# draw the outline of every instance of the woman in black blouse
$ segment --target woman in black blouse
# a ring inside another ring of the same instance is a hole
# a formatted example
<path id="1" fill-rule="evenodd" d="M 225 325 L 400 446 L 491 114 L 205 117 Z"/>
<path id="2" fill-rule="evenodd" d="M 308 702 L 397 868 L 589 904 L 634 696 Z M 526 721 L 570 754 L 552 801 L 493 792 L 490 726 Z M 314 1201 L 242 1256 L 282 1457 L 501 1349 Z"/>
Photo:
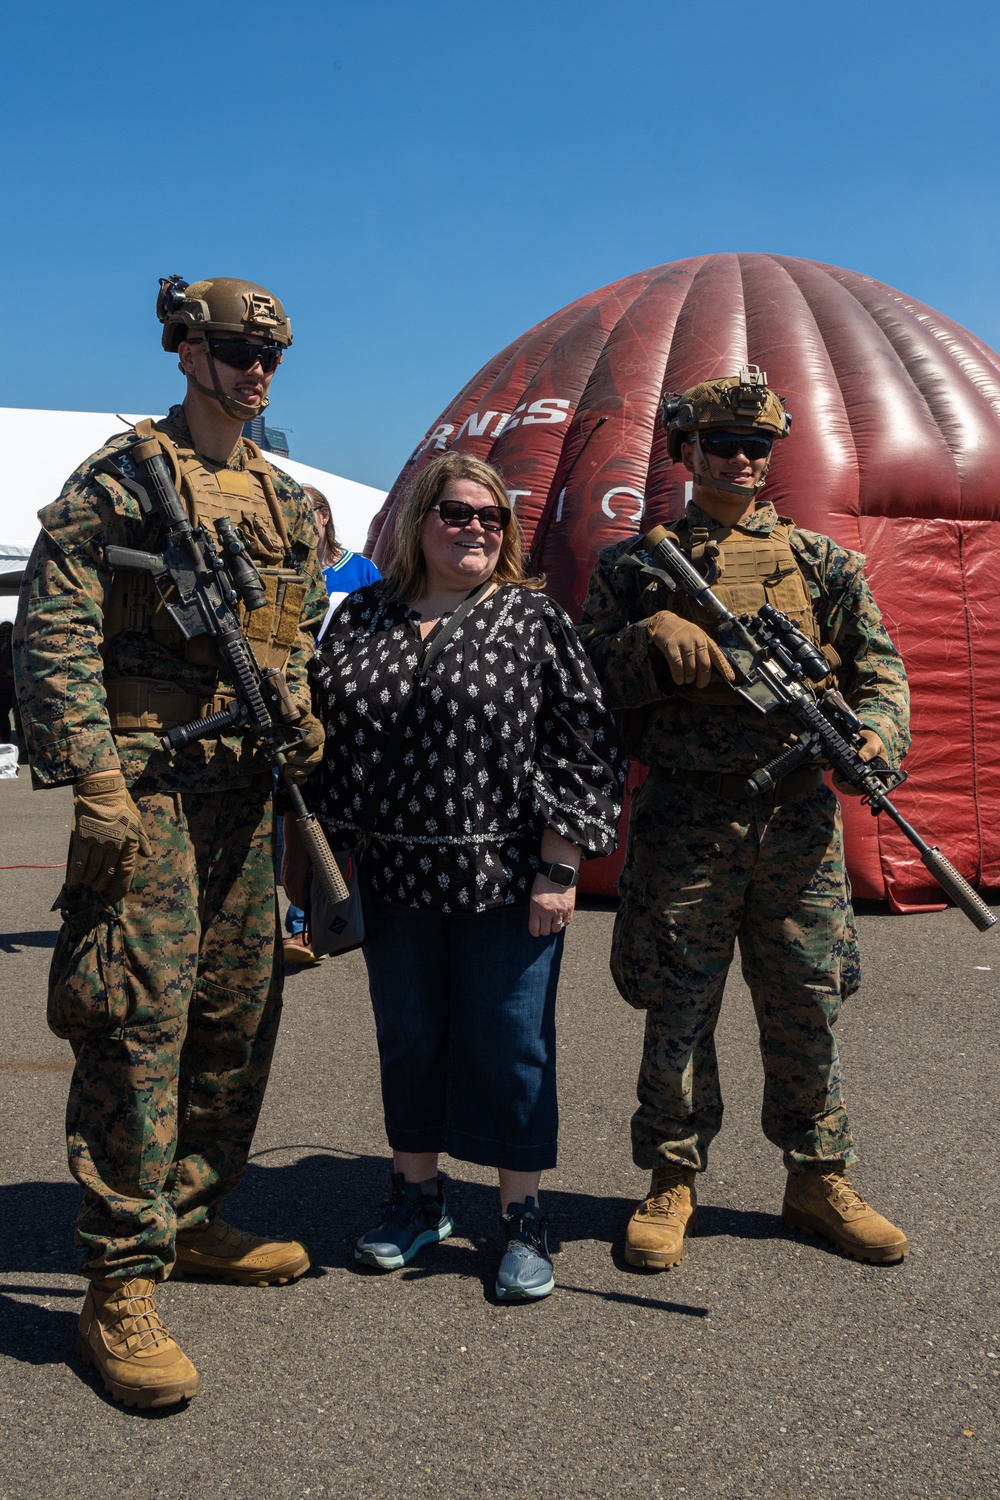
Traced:
<path id="1" fill-rule="evenodd" d="M 523 571 L 520 538 L 505 487 L 496 470 L 468 455 L 452 451 L 424 468 L 399 506 L 391 561 L 382 580 L 350 595 L 332 619 L 312 668 L 315 705 L 328 733 L 324 763 L 311 782 L 312 801 L 335 847 L 361 846 L 376 904 L 375 935 L 364 947 L 377 1030 L 385 1121 L 395 1169 L 385 1218 L 357 1242 L 356 1259 L 385 1270 L 401 1267 L 424 1245 L 453 1232 L 438 1168 L 438 1153 L 498 1168 L 504 1249 L 495 1290 L 501 1299 L 542 1298 L 555 1285 L 538 1191 L 541 1171 L 555 1165 L 557 1126 L 554 1002 L 565 929 L 572 919 L 580 858 L 614 849 L 622 781 L 613 723 L 568 617 Z M 418 667 L 423 646 L 472 595 L 476 600 L 425 673 Z M 293 853 L 288 872 L 293 888 L 303 872 Z"/>

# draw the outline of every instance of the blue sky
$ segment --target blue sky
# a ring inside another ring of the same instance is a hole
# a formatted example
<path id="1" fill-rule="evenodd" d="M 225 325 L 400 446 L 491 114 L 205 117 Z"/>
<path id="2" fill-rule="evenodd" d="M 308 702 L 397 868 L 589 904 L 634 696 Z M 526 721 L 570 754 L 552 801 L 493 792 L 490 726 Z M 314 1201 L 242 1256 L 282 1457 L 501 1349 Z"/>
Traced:
<path id="1" fill-rule="evenodd" d="M 997 191 L 998 9 L 991 4 L 839 3 L 678 5 L 671 0 L 538 0 L 480 7 L 466 0 L 343 0 L 156 5 L 106 0 L 86 6 L 41 0 L 5 20 L 2 179 L 8 229 L 1 250 L 12 352 L 2 364 L 0 405 L 128 411 L 163 409 L 180 391 L 173 360 L 161 350 L 153 309 L 159 275 L 243 274 L 278 293 L 292 317 L 296 342 L 274 384 L 269 420 L 289 429 L 293 457 L 386 488 L 429 423 L 479 366 L 520 332 L 588 290 L 649 266 L 709 251 L 756 250 L 808 257 L 861 270 L 927 302 L 1000 347 L 1000 215 Z"/>

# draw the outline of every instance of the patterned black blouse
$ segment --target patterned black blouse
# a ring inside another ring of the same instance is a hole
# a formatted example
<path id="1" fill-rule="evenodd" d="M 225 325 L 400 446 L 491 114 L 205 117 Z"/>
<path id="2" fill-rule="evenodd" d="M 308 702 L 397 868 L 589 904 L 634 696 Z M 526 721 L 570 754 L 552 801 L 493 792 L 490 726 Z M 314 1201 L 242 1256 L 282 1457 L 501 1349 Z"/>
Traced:
<path id="1" fill-rule="evenodd" d="M 335 613 L 310 669 L 316 710 L 328 733 L 323 764 L 310 780 L 310 800 L 336 848 L 355 847 L 367 826 L 373 831 L 365 863 L 376 894 L 389 902 L 453 913 L 527 902 L 540 855 L 540 833 L 549 826 L 593 855 L 609 854 L 615 845 L 623 776 L 614 726 L 594 674 L 565 612 L 540 592 L 508 585 L 478 604 L 436 658 L 423 682 L 415 689 L 413 677 L 422 647 L 418 615 L 406 605 L 384 601 L 380 582 L 351 593 Z M 405 735 L 391 767 L 384 766 L 398 712 L 407 699 Z"/>

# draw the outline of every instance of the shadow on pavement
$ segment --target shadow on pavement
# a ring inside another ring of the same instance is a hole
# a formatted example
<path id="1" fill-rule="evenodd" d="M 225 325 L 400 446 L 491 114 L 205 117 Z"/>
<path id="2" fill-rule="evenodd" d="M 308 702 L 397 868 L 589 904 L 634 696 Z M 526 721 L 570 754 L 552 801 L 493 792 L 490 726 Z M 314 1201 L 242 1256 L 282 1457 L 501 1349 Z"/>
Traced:
<path id="1" fill-rule="evenodd" d="M 357 1238 L 375 1223 L 388 1198 L 391 1166 L 387 1158 L 343 1152 L 339 1148 L 291 1145 L 265 1153 L 272 1158 L 282 1152 L 310 1151 L 289 1166 L 261 1166 L 264 1153 L 251 1160 L 242 1184 L 227 1202 L 225 1214 L 242 1227 L 306 1240 L 315 1262 L 330 1267 L 354 1267 L 353 1247 Z M 553 1247 L 573 1240 L 593 1240 L 611 1243 L 619 1237 L 633 1205 L 632 1200 L 546 1189 L 543 1178 L 542 1195 L 551 1224 Z M 498 1242 L 499 1197 L 497 1187 L 447 1177 L 447 1197 L 459 1237 L 490 1246 Z"/>
<path id="2" fill-rule="evenodd" d="M 241 1226 L 303 1238 L 313 1259 L 313 1276 L 338 1267 L 358 1275 L 379 1277 L 385 1273 L 358 1266 L 354 1258 L 354 1241 L 376 1222 L 388 1196 L 390 1167 L 387 1158 L 351 1155 L 333 1148 L 286 1147 L 285 1151 L 307 1149 L 313 1152 L 287 1167 L 263 1167 L 252 1161 L 241 1186 L 226 1208 Z M 643 1308 L 696 1317 L 707 1316 L 708 1309 L 653 1297 L 638 1289 L 645 1279 L 627 1266 L 621 1253 L 624 1226 L 635 1203 L 630 1199 L 544 1189 L 544 1206 L 551 1223 L 550 1244 L 556 1254 L 566 1242 L 591 1240 L 611 1246 L 615 1267 L 638 1279 L 635 1294 L 559 1284 L 561 1290 Z M 493 1301 L 496 1257 L 500 1247 L 498 1190 L 497 1186 L 447 1178 L 447 1201 L 455 1223 L 455 1237 L 435 1248 L 432 1264 L 416 1261 L 396 1274 L 405 1281 L 420 1281 L 430 1277 L 453 1276 L 481 1281 L 487 1300 Z M 732 1220 L 753 1221 L 753 1230 L 744 1223 L 743 1234 L 762 1235 L 777 1222 L 765 1215 L 733 1214 L 714 1233 L 733 1233 Z"/>
<path id="3" fill-rule="evenodd" d="M 58 933 L 54 931 L 36 931 L 30 931 L 0 934 L 0 953 L 15 954 L 25 947 L 38 948 L 54 948 Z"/>
<path id="4" fill-rule="evenodd" d="M 76 1274 L 79 1258 L 73 1244 L 73 1233 L 80 1193 L 75 1184 L 32 1181 L 0 1187 L 0 1278 L 15 1274 L 35 1276 L 36 1282 L 0 1283 L 0 1354 L 30 1364 L 65 1363 L 74 1341 L 80 1301 L 85 1291 L 82 1280 L 76 1287 L 53 1286 L 48 1278 Z M 34 1299 L 58 1299 L 68 1306 L 57 1309 L 38 1305 Z"/>
<path id="5" fill-rule="evenodd" d="M 79 1256 L 73 1245 L 74 1228 L 81 1194 L 75 1183 L 30 1181 L 0 1186 L 0 1276 L 16 1273 L 34 1273 L 44 1277 L 51 1274 L 73 1274 L 78 1270 Z"/>
<path id="6" fill-rule="evenodd" d="M 241 1228 L 305 1242 L 313 1262 L 312 1275 L 322 1274 L 321 1268 L 353 1267 L 353 1241 L 374 1222 L 372 1216 L 388 1199 L 389 1165 L 386 1159 L 308 1143 L 273 1148 L 252 1157 L 240 1186 L 226 1199 L 223 1215 Z M 279 1164 L 283 1155 L 305 1151 L 311 1153 L 285 1165 Z"/>
<path id="7" fill-rule="evenodd" d="M 25 1285 L 0 1285 L 0 1354 L 24 1363 L 37 1365 L 66 1364 L 73 1349 L 84 1288 L 82 1282 L 79 1289 L 72 1289 Z M 40 1298 L 72 1299 L 72 1305 L 65 1310 L 55 1310 L 21 1298 Z"/>
<path id="8" fill-rule="evenodd" d="M 704 1306 L 687 1304 L 660 1299 L 640 1293 L 632 1294 L 576 1286 L 559 1281 L 558 1292 L 597 1297 L 607 1302 L 701 1318 L 709 1316 L 710 1309 Z"/>
<path id="9" fill-rule="evenodd" d="M 779 1215 L 709 1206 L 699 1203 L 697 1238 L 705 1238 L 723 1236 L 752 1240 L 778 1240 L 806 1244 L 812 1249 L 837 1257 L 841 1257 L 841 1251 L 822 1236 L 810 1234 L 787 1227 Z"/>
<path id="10" fill-rule="evenodd" d="M 778 1215 L 755 1211 L 747 1211 L 708 1205 L 699 1202 L 697 1237 L 704 1238 L 723 1236 L 749 1240 L 787 1239 L 793 1237 Z"/>
<path id="11" fill-rule="evenodd" d="M 302 1239 L 310 1249 L 315 1277 L 337 1267 L 357 1271 L 353 1250 L 357 1237 L 376 1222 L 389 1190 L 389 1160 L 310 1144 L 275 1147 L 251 1160 L 242 1183 L 226 1201 L 223 1212 L 232 1223 L 259 1233 Z M 35 1299 L 79 1299 L 84 1285 L 70 1289 L 51 1286 L 48 1277 L 77 1274 L 79 1259 L 72 1236 L 81 1192 L 73 1183 L 35 1182 L 0 1186 L 0 1275 L 34 1275 L 39 1284 L 0 1284 L 0 1353 L 31 1363 L 64 1362 L 72 1345 L 76 1312 L 39 1306 Z M 448 1202 L 456 1222 L 456 1238 L 441 1246 L 433 1269 L 414 1264 L 401 1274 L 408 1280 L 446 1273 L 480 1280 L 491 1297 L 499 1235 L 497 1185 L 448 1179 Z M 621 1259 L 618 1246 L 633 1200 L 554 1190 L 544 1193 L 544 1205 L 552 1220 L 554 1251 L 567 1241 L 588 1240 L 613 1245 L 616 1265 Z M 781 1223 L 769 1216 L 724 1210 L 704 1210 L 707 1233 L 763 1237 Z M 705 1316 L 706 1309 L 635 1294 L 573 1286 L 566 1291 L 692 1316 Z M 306 1151 L 296 1160 L 280 1165 L 281 1155 Z"/>

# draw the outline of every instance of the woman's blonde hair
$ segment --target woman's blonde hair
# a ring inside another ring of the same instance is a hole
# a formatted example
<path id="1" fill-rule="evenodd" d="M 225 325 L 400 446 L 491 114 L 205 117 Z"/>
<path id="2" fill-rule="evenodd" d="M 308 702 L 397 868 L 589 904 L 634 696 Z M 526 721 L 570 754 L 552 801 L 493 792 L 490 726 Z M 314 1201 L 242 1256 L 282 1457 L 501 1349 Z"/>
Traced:
<path id="1" fill-rule="evenodd" d="M 325 508 L 327 515 L 326 524 L 318 535 L 317 552 L 317 560 L 321 569 L 329 566 L 336 562 L 343 550 L 336 538 L 330 505 L 325 495 L 314 486 L 306 485 L 302 487 L 315 508 L 321 505 Z"/>
<path id="2" fill-rule="evenodd" d="M 511 511 L 510 521 L 502 534 L 501 547 L 492 578 L 498 584 L 515 583 L 534 590 L 544 588 L 544 578 L 525 573 L 522 537 L 506 486 L 499 472 L 489 464 L 469 454 L 453 450 L 435 459 L 420 472 L 400 498 L 394 522 L 392 554 L 383 571 L 385 598 L 399 602 L 410 602 L 422 593 L 426 572 L 421 543 L 421 533 L 425 518 L 438 502 L 446 486 L 453 480 L 469 479 L 489 490 L 498 505 Z"/>

